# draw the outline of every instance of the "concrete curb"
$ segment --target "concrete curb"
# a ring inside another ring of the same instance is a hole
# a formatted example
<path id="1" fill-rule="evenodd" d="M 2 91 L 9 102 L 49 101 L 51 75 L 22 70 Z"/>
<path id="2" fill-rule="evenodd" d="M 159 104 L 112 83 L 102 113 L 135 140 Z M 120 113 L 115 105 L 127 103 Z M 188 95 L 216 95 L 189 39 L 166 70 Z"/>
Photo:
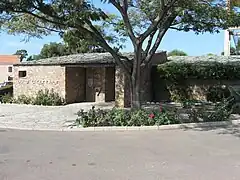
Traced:
<path id="1" fill-rule="evenodd" d="M 91 127 L 85 128 L 79 127 L 56 129 L 58 128 L 41 128 L 35 127 L 31 128 L 27 127 L 14 127 L 0 126 L 0 129 L 19 130 L 38 131 L 46 131 L 75 132 L 97 132 L 116 131 L 139 131 L 158 130 L 167 130 L 186 129 L 192 129 L 217 127 L 232 126 L 240 125 L 240 120 L 232 120 L 230 121 L 212 122 L 196 123 L 192 123 L 176 124 L 172 125 L 152 126 L 144 126 L 136 127 L 138 126 L 128 127 L 113 127 L 115 126 L 109 127 Z"/>

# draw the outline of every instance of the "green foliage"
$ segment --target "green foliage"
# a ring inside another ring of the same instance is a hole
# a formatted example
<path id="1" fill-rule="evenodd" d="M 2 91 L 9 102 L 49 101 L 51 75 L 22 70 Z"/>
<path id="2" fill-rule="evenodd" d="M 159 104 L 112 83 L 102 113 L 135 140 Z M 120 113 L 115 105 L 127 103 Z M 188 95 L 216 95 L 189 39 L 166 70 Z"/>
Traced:
<path id="1" fill-rule="evenodd" d="M 27 50 L 21 49 L 22 50 L 17 50 L 15 54 L 13 55 L 20 55 L 20 62 L 22 62 L 24 58 L 25 59 L 28 55 L 28 54 Z"/>
<path id="2" fill-rule="evenodd" d="M 18 104 L 32 104 L 34 100 L 34 98 L 28 97 L 26 95 L 22 95 L 18 96 L 15 100 L 14 98 L 12 102 Z"/>
<path id="3" fill-rule="evenodd" d="M 175 62 L 171 62 L 159 66 L 158 71 L 161 78 L 165 79 L 168 83 L 168 88 L 171 94 L 171 100 L 178 102 L 182 102 L 191 99 L 191 95 L 192 91 L 187 83 L 192 80 L 192 81 L 197 80 L 208 80 L 206 81 L 217 80 L 221 85 L 221 81 L 228 80 L 238 80 L 240 77 L 240 64 L 235 62 L 233 63 L 229 62 L 227 63 L 211 62 L 207 62 L 185 63 L 181 62 L 179 63 Z M 230 91 L 226 88 L 224 88 L 220 85 L 212 85 L 207 91 L 206 97 L 208 101 L 215 102 L 219 102 L 226 98 L 230 96 Z"/>
<path id="4" fill-rule="evenodd" d="M 57 93 L 52 90 L 51 91 L 47 90 L 39 90 L 35 97 L 29 97 L 25 95 L 21 95 L 14 99 L 14 97 L 11 101 L 11 103 L 24 104 L 42 105 L 47 106 L 57 106 L 64 105 L 65 103 L 64 99 L 60 97 L 58 93 Z"/>
<path id="5" fill-rule="evenodd" d="M 228 106 L 230 102 L 223 102 L 215 106 L 211 109 L 205 105 L 197 106 L 194 105 L 194 102 L 189 102 L 188 106 L 185 107 L 182 112 L 188 115 L 188 119 L 182 119 L 180 111 L 176 109 L 171 109 L 167 110 L 161 108 L 160 110 L 152 109 L 140 109 L 136 110 L 118 109 L 114 108 L 110 110 L 95 109 L 94 107 L 88 111 L 81 110 L 77 113 L 78 117 L 76 120 L 75 125 L 80 125 L 84 127 L 114 126 L 152 126 L 156 125 L 159 126 L 164 125 L 185 123 L 202 122 L 208 122 L 225 121 L 229 120 L 232 110 L 232 105 Z"/>
<path id="6" fill-rule="evenodd" d="M 40 90 L 37 94 L 35 98 L 34 99 L 33 104 L 36 105 L 52 106 L 56 106 L 63 105 L 65 104 L 64 100 L 60 97 L 58 93 L 57 93 L 52 90 L 51 91 L 47 90 L 43 91 L 44 90 Z"/>
<path id="7" fill-rule="evenodd" d="M 204 79 L 213 80 L 236 80 L 240 78 L 240 65 L 238 62 L 230 63 L 232 62 L 225 63 L 213 62 L 209 62 L 203 63 L 205 62 L 187 63 L 183 63 L 169 62 L 171 63 L 166 63 L 158 67 L 158 71 L 161 77 L 171 82 L 175 83 L 183 81 L 187 79 L 193 79 L 206 80 Z"/>
<path id="8" fill-rule="evenodd" d="M 189 116 L 189 122 L 211 122 L 224 121 L 228 121 L 232 112 L 232 110 L 233 106 L 231 105 L 229 109 L 229 102 L 226 102 L 222 101 L 221 103 L 216 105 L 213 109 L 210 110 L 205 107 L 206 106 L 196 107 L 192 106 L 188 112 Z"/>
<path id="9" fill-rule="evenodd" d="M 5 94 L 1 96 L 0 97 L 0 102 L 3 103 L 12 103 L 13 101 L 13 99 L 12 94 L 8 93 L 6 94 Z"/>
<path id="10" fill-rule="evenodd" d="M 208 90 L 207 95 L 207 100 L 213 102 L 221 102 L 222 100 L 227 98 L 231 96 L 231 95 L 230 91 L 226 88 L 222 88 L 224 87 L 217 85 L 213 85 L 215 86 L 211 86 Z"/>
<path id="11" fill-rule="evenodd" d="M 176 49 L 171 51 L 166 55 L 171 56 L 188 56 L 188 54 L 183 51 Z"/>
<path id="12" fill-rule="evenodd" d="M 176 112 L 168 112 L 162 111 L 141 109 L 137 110 L 133 110 L 119 109 L 114 108 L 110 110 L 105 110 L 97 109 L 96 111 L 95 107 L 91 107 L 93 108 L 86 112 L 83 110 L 81 110 L 77 113 L 78 117 L 76 120 L 76 124 L 78 125 L 82 125 L 84 127 L 108 126 L 144 126 L 159 125 L 176 124 L 180 123 Z"/>

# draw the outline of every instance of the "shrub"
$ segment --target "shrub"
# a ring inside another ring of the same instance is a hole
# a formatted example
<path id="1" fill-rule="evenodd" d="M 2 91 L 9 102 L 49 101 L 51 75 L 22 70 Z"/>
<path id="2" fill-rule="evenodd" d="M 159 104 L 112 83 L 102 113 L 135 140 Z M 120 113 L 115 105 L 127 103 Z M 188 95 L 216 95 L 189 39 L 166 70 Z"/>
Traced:
<path id="1" fill-rule="evenodd" d="M 206 94 L 207 96 L 207 100 L 213 102 L 220 102 L 226 98 L 230 97 L 231 95 L 230 90 L 229 92 L 228 88 L 222 88 L 222 86 L 216 85 L 214 86 L 213 86 L 208 89 L 208 93 Z"/>
<path id="2" fill-rule="evenodd" d="M 60 95 L 52 90 L 51 91 L 47 90 L 43 91 L 44 90 L 40 90 L 37 94 L 36 97 L 29 97 L 25 95 L 21 95 L 14 99 L 9 95 L 3 96 L 1 101 L 4 103 L 9 103 L 26 104 L 40 105 L 49 106 L 55 106 L 64 105 L 65 103 L 64 99 L 60 97 Z"/>
<path id="3" fill-rule="evenodd" d="M 32 104 L 32 103 L 34 99 L 26 96 L 27 95 L 21 95 L 19 96 L 15 99 L 13 99 L 13 103 L 22 104 Z"/>
<path id="4" fill-rule="evenodd" d="M 7 85 L 5 86 L 0 88 L 0 95 L 3 95 L 1 96 L 8 94 L 13 94 L 13 85 Z"/>
<path id="5" fill-rule="evenodd" d="M 13 98 L 11 94 L 9 93 L 7 94 L 6 94 L 0 97 L 0 102 L 5 103 L 12 103 L 13 102 Z"/>
<path id="6" fill-rule="evenodd" d="M 43 91 L 44 90 L 40 90 L 37 94 L 35 98 L 33 100 L 33 104 L 36 105 L 54 106 L 63 105 L 64 103 L 64 102 L 63 98 L 60 97 L 58 93 L 57 93 L 52 90 L 51 91 L 47 90 Z"/>
<path id="7" fill-rule="evenodd" d="M 99 109 L 96 110 L 94 106 L 88 111 L 86 113 L 85 111 L 81 109 L 77 114 L 78 116 L 77 121 L 76 119 L 77 124 L 81 124 L 84 127 L 90 127 L 101 126 L 105 126 L 112 125 L 110 119 L 113 117 L 109 116 L 106 115 L 108 115 L 108 111 L 107 110 L 103 110 Z"/>
<path id="8" fill-rule="evenodd" d="M 83 110 L 81 110 L 77 113 L 78 117 L 76 120 L 76 124 L 81 125 L 84 127 L 106 126 L 148 126 L 155 125 L 174 124 L 179 123 L 178 116 L 177 116 L 173 113 L 154 110 L 145 110 L 147 109 L 134 110 L 118 109 L 114 108 L 110 110 L 105 110 L 97 109 L 96 111 L 95 107 L 91 107 L 93 108 L 86 112 Z"/>
<path id="9" fill-rule="evenodd" d="M 207 109 L 207 107 L 203 106 L 197 107 L 193 105 L 190 107 L 189 105 L 186 113 L 188 114 L 188 120 L 181 119 L 180 112 L 176 109 L 167 110 L 160 108 L 159 110 L 153 109 L 142 109 L 136 110 L 118 109 L 114 108 L 110 110 L 105 110 L 97 109 L 96 110 L 94 106 L 88 111 L 81 110 L 77 113 L 78 117 L 75 124 L 80 125 L 84 127 L 109 126 L 151 126 L 156 125 L 161 126 L 159 125 L 179 124 L 185 122 L 191 123 L 192 122 L 206 122 L 223 121 L 228 121 L 232 111 L 230 105 L 229 107 L 229 102 L 223 102 L 216 106 L 211 110 Z"/>

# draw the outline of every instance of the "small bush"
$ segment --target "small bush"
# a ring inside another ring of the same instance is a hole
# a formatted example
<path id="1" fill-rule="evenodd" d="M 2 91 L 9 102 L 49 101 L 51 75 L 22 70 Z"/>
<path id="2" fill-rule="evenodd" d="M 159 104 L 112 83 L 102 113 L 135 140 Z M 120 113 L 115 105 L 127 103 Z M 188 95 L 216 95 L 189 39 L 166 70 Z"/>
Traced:
<path id="1" fill-rule="evenodd" d="M 64 102 L 63 98 L 60 97 L 58 93 L 57 93 L 52 90 L 51 91 L 47 90 L 43 91 L 44 90 L 40 90 L 37 94 L 35 98 L 33 100 L 33 104 L 36 105 L 54 106 L 63 105 L 64 103 Z"/>
<path id="2" fill-rule="evenodd" d="M 207 95 L 206 93 L 207 97 L 207 100 L 211 102 L 220 102 L 224 100 L 226 98 L 230 97 L 231 95 L 230 90 L 229 92 L 228 88 L 223 88 L 223 87 L 218 85 L 218 87 L 216 84 L 215 86 L 211 86 L 209 89 Z"/>
<path id="3" fill-rule="evenodd" d="M 60 97 L 60 95 L 52 90 L 51 91 L 47 90 L 43 91 L 42 89 L 41 91 L 39 91 L 35 97 L 29 97 L 25 95 L 21 95 L 16 98 L 12 98 L 10 95 L 6 95 L 1 98 L 1 102 L 6 103 L 27 104 L 39 105 L 50 106 L 55 106 L 64 105 L 65 103 L 64 99 Z"/>
<path id="4" fill-rule="evenodd" d="M 13 98 L 11 94 L 9 93 L 7 94 L 6 94 L 0 97 L 0 102 L 5 103 L 12 103 L 13 102 Z"/>
<path id="5" fill-rule="evenodd" d="M 13 103 L 20 104 L 32 104 L 32 103 L 34 99 L 34 98 L 27 97 L 26 95 L 21 95 L 19 96 L 15 99 L 13 99 Z"/>

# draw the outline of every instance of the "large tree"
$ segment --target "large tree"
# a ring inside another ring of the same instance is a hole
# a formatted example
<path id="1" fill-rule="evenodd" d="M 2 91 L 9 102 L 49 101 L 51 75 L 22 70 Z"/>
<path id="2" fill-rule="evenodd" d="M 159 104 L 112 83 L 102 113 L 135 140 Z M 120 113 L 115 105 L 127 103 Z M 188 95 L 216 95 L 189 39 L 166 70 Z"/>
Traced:
<path id="1" fill-rule="evenodd" d="M 18 50 L 13 54 L 16 55 L 20 55 L 20 62 L 24 61 L 22 60 L 26 58 L 27 58 L 28 54 L 27 50 L 21 49 L 19 50 Z"/>
<path id="2" fill-rule="evenodd" d="M 101 0 L 105 3 L 109 3 L 116 11 L 114 20 L 111 18 L 112 16 L 87 0 L 0 0 L 0 7 L 2 27 L 9 30 L 10 33 L 22 33 L 26 34 L 30 37 L 35 36 L 39 37 L 50 34 L 52 32 L 59 32 L 61 35 L 70 30 L 77 30 L 79 38 L 86 39 L 93 39 L 103 48 L 112 55 L 117 64 L 121 67 L 130 83 L 132 106 L 139 108 L 141 104 L 141 80 L 145 73 L 149 73 L 148 68 L 151 63 L 154 54 L 158 48 L 166 32 L 170 29 L 185 31 L 193 30 L 197 33 L 201 33 L 208 32 L 213 33 L 231 26 L 239 26 L 239 16 L 233 7 L 227 13 L 225 0 L 131 0 Z M 115 50 L 113 45 L 107 41 L 105 33 L 113 33 L 117 38 L 128 37 L 134 49 L 134 59 L 131 60 L 123 56 Z M 103 34 L 97 26 L 105 25 L 106 29 Z"/>

